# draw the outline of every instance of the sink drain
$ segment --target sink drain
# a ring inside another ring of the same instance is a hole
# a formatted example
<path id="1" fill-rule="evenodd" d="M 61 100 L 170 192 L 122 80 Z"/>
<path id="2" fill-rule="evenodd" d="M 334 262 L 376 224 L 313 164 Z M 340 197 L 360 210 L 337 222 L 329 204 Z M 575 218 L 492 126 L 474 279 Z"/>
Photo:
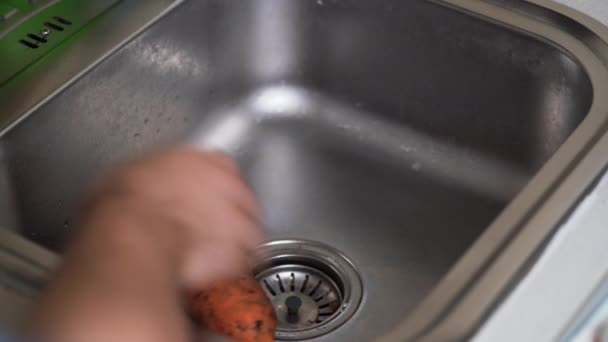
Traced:
<path id="1" fill-rule="evenodd" d="M 341 293 L 337 286 L 329 277 L 313 268 L 300 265 L 282 265 L 268 270 L 257 276 L 272 301 L 278 320 L 283 327 L 293 330 L 313 327 L 333 317 L 340 309 L 342 301 Z"/>
<path id="2" fill-rule="evenodd" d="M 331 247 L 308 241 L 285 240 L 272 242 L 264 245 L 259 249 L 259 263 L 254 269 L 255 275 L 273 304 L 277 317 L 278 324 L 276 335 L 277 340 L 300 340 L 313 338 L 327 333 L 341 326 L 355 313 L 361 300 L 362 290 L 360 277 L 349 260 Z"/>

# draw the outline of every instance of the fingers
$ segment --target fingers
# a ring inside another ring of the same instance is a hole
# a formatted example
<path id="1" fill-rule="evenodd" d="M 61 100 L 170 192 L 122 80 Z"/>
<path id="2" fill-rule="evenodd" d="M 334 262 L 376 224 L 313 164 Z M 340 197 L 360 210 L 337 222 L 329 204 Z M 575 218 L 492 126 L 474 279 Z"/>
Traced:
<path id="1" fill-rule="evenodd" d="M 175 267 L 181 271 L 181 278 L 185 284 L 196 284 L 205 280 L 214 281 L 248 272 L 248 259 L 253 250 L 263 241 L 263 231 L 260 224 L 260 210 L 255 195 L 240 175 L 237 163 L 228 156 L 220 152 L 204 152 L 188 146 L 180 146 L 152 154 L 142 160 L 127 165 L 117 172 L 104 183 L 107 191 L 100 194 L 101 202 L 105 193 L 107 200 L 114 201 L 118 196 L 125 208 L 130 207 L 148 208 L 143 213 L 150 216 L 141 222 L 178 222 L 179 230 L 169 226 L 165 229 L 174 229 L 169 234 L 184 234 L 177 239 L 183 245 L 179 247 L 180 264 Z M 137 204 L 129 207 L 128 202 Z"/>
<path id="2" fill-rule="evenodd" d="M 240 177 L 240 174 L 238 164 L 228 155 L 222 151 L 212 150 L 203 150 L 190 146 L 184 145 L 173 148 L 171 151 L 178 155 L 180 154 L 185 155 L 201 163 L 201 165 L 214 167 L 219 169 L 226 173 Z"/>
<path id="3" fill-rule="evenodd" d="M 235 214 L 225 219 L 225 224 L 223 234 L 219 236 L 234 241 L 235 243 L 248 250 L 252 251 L 263 242 L 263 231 L 258 222 L 250 220 L 247 216 L 239 215 L 236 212 Z"/>
<path id="4" fill-rule="evenodd" d="M 227 279 L 240 276 L 249 272 L 249 262 L 250 254 L 248 250 L 230 241 L 224 241 L 220 240 L 206 246 L 206 248 L 192 250 L 191 254 L 185 259 L 186 261 L 183 265 L 184 287 L 188 289 L 201 289 L 221 279 Z"/>
<path id="5" fill-rule="evenodd" d="M 227 155 L 221 152 L 205 152 L 205 158 L 212 163 L 208 165 L 215 167 L 219 172 L 216 184 L 220 188 L 218 193 L 232 200 L 244 214 L 257 221 L 261 220 L 259 207 L 255 196 L 249 186 L 240 175 L 237 163 Z"/>
<path id="6" fill-rule="evenodd" d="M 234 177 L 236 178 L 228 178 L 224 179 L 224 182 L 215 183 L 219 189 L 215 189 L 216 192 L 234 204 L 241 213 L 247 216 L 252 220 L 257 221 L 261 221 L 261 214 L 257 199 L 252 191 L 242 179 Z"/>
<path id="7" fill-rule="evenodd" d="M 260 225 L 260 212 L 257 200 L 249 187 L 241 177 L 237 163 L 226 154 L 219 152 L 202 152 L 194 149 L 190 149 L 185 152 L 197 159 L 197 168 L 192 168 L 190 184 L 190 190 L 198 189 L 196 200 L 191 200 L 188 204 L 191 208 L 191 212 L 200 215 L 192 226 L 195 231 L 196 237 L 192 247 L 194 255 L 187 260 L 188 268 L 186 277 L 190 283 L 199 283 L 205 279 L 220 279 L 244 274 L 249 271 L 249 259 L 256 247 L 263 242 L 263 231 Z"/>
<path id="8" fill-rule="evenodd" d="M 238 165 L 231 157 L 224 153 L 219 151 L 210 151 L 208 152 L 198 152 L 200 153 L 204 153 L 204 158 L 206 161 L 210 161 L 212 165 L 219 168 L 228 174 L 232 174 L 240 177 L 240 174 Z"/>
<path id="9" fill-rule="evenodd" d="M 219 197 L 208 203 L 204 203 L 200 206 L 187 209 L 184 215 L 196 215 L 190 219 L 190 226 L 193 226 L 194 239 L 202 244 L 207 243 L 209 239 L 229 240 L 246 248 L 252 250 L 262 243 L 264 238 L 263 231 L 260 222 L 242 211 L 237 202 L 229 199 Z"/>

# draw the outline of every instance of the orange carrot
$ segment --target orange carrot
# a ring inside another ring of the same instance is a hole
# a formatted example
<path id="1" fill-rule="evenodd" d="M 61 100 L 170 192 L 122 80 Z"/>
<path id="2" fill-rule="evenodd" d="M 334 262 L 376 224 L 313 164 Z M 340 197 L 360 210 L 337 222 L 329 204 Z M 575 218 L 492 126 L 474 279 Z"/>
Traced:
<path id="1" fill-rule="evenodd" d="M 276 317 L 270 301 L 257 281 L 251 277 L 245 277 L 236 280 L 220 282 L 205 290 L 195 292 L 190 298 L 190 309 L 195 320 L 199 323 L 216 332 L 233 338 L 239 342 L 273 342 L 276 325 Z"/>

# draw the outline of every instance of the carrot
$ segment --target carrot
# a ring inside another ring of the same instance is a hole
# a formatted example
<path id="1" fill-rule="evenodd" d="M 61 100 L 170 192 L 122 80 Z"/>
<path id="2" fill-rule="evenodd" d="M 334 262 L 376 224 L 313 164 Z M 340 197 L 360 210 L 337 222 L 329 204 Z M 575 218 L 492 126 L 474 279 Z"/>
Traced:
<path id="1" fill-rule="evenodd" d="M 234 339 L 239 342 L 273 342 L 276 325 L 276 319 L 272 304 L 257 281 L 251 277 L 244 277 L 236 280 L 220 282 L 205 290 L 195 292 L 190 298 L 190 309 L 195 320 L 199 323 L 216 332 Z"/>

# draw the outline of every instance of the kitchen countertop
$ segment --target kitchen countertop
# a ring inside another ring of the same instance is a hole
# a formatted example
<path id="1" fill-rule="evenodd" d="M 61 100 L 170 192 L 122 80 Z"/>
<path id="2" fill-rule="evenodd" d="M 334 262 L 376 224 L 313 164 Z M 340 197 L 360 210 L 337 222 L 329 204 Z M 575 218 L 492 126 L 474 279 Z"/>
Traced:
<path id="1" fill-rule="evenodd" d="M 602 310 L 600 305 L 608 296 L 608 250 L 605 245 L 608 240 L 608 230 L 605 225 L 608 220 L 608 173 L 605 173 L 592 191 L 581 202 L 552 239 L 535 264 L 528 273 L 480 330 L 474 341 L 559 341 L 591 341 L 591 339 L 574 339 L 580 335 L 593 333 L 594 326 L 586 327 L 588 321 L 600 321 L 608 318 L 608 310 Z M 600 290 L 600 297 L 595 293 Z"/>

